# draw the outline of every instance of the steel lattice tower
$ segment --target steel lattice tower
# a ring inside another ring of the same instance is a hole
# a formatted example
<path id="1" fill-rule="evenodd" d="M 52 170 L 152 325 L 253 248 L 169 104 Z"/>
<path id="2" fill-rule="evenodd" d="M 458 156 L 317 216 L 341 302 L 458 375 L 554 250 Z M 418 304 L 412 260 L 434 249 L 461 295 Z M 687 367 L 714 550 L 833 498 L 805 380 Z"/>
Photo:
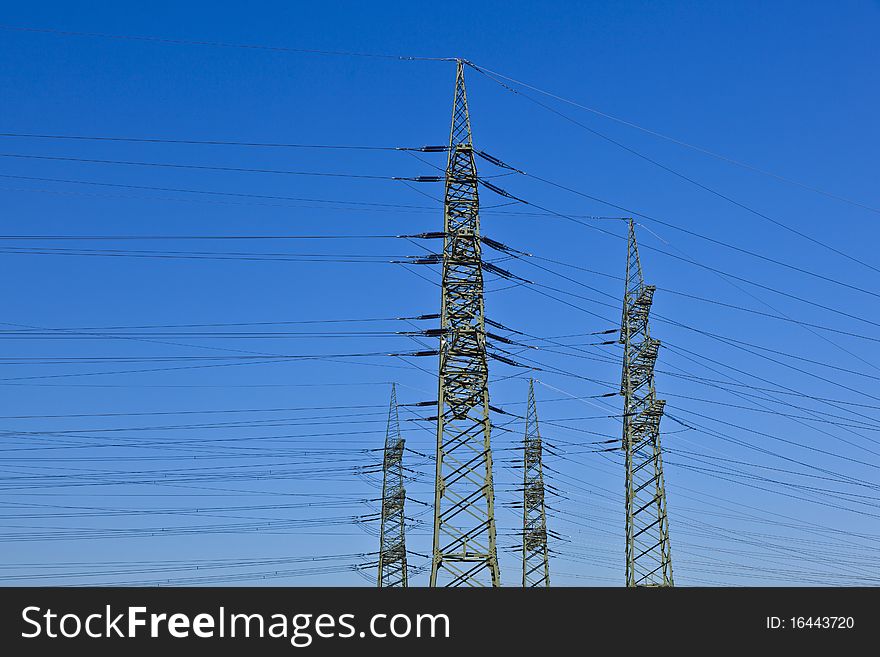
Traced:
<path id="1" fill-rule="evenodd" d="M 488 378 L 479 216 L 478 184 L 465 86 L 463 62 L 458 59 L 445 185 L 441 316 L 434 523 L 431 586 L 500 586 L 496 544 L 488 388 Z"/>
<path id="2" fill-rule="evenodd" d="M 378 580 L 378 587 L 408 587 L 407 561 L 406 556 L 404 507 L 406 495 L 402 462 L 405 442 L 400 433 L 399 420 L 395 385 L 392 384 L 391 397 L 384 450 L 383 465 L 383 479 Z"/>
<path id="3" fill-rule="evenodd" d="M 673 579 L 660 436 L 660 427 L 665 401 L 657 399 L 654 383 L 654 367 L 661 342 L 650 337 L 648 319 L 656 286 L 644 284 L 633 220 L 629 224 L 625 286 L 620 342 L 624 345 L 623 368 L 621 393 L 624 397 L 623 436 L 622 446 L 625 453 L 626 483 L 626 586 L 673 586 Z"/>
<path id="4" fill-rule="evenodd" d="M 523 587 L 550 586 L 545 500 L 542 459 L 542 443 L 540 434 L 534 390 L 534 381 L 530 379 L 524 442 L 523 509 L 523 576 L 522 583 Z"/>

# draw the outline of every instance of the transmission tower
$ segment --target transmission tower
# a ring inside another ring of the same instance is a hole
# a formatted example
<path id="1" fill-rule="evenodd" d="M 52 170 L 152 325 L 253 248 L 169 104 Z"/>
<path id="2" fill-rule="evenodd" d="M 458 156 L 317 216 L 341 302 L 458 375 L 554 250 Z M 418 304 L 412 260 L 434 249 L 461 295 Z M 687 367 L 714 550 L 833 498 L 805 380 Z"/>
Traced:
<path id="1" fill-rule="evenodd" d="M 666 402 L 657 398 L 654 383 L 654 367 L 661 342 L 650 337 L 648 319 L 656 286 L 644 284 L 633 221 L 629 220 L 625 286 L 620 341 L 624 346 L 623 367 L 621 393 L 624 397 L 623 436 L 622 446 L 625 453 L 626 483 L 626 586 L 673 586 L 673 579 L 660 436 L 660 424 Z"/>
<path id="2" fill-rule="evenodd" d="M 534 389 L 534 381 L 530 379 L 524 443 L 523 510 L 523 576 L 522 583 L 523 587 L 550 586 L 545 501 L 542 459 L 542 443 L 539 429 Z"/>
<path id="3" fill-rule="evenodd" d="M 383 465 L 383 479 L 378 580 L 378 587 L 408 587 L 405 535 L 405 526 L 404 505 L 406 495 L 402 462 L 405 442 L 400 433 L 396 391 L 396 386 L 392 384 L 391 397 L 384 450 Z"/>
<path id="4" fill-rule="evenodd" d="M 478 185 L 465 86 L 463 62 L 458 59 L 445 185 L 441 315 L 434 524 L 430 586 L 500 586 L 496 545 L 488 389 L 488 377 L 479 219 Z"/>

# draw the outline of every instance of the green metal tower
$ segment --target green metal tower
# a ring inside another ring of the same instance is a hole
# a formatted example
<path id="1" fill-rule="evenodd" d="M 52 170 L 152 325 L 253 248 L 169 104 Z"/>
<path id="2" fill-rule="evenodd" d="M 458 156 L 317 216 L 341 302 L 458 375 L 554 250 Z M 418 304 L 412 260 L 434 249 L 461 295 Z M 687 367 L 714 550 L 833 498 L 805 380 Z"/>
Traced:
<path id="1" fill-rule="evenodd" d="M 383 467 L 383 479 L 378 580 L 378 587 L 408 587 L 408 580 L 405 535 L 405 523 L 404 508 L 406 495 L 402 462 L 405 442 L 401 436 L 396 395 L 396 386 L 392 384 L 391 397 L 384 450 Z"/>
<path id="2" fill-rule="evenodd" d="M 644 283 L 633 221 L 630 219 L 620 342 L 624 345 L 621 393 L 624 397 L 623 436 L 622 446 L 625 453 L 626 483 L 626 586 L 673 586 L 673 578 L 660 437 L 660 424 L 666 402 L 657 398 L 654 383 L 654 367 L 661 342 L 650 337 L 649 318 L 655 287 Z"/>
<path id="3" fill-rule="evenodd" d="M 458 59 L 445 183 L 441 316 L 434 523 L 431 586 L 500 586 L 500 577 L 497 557 L 489 409 L 488 378 L 479 213 L 478 186 L 465 85 L 463 62 Z"/>
<path id="4" fill-rule="evenodd" d="M 534 390 L 534 381 L 530 379 L 524 442 L 523 509 L 523 568 L 522 587 L 550 586 L 545 499 L 542 459 L 542 443 L 540 434 Z"/>

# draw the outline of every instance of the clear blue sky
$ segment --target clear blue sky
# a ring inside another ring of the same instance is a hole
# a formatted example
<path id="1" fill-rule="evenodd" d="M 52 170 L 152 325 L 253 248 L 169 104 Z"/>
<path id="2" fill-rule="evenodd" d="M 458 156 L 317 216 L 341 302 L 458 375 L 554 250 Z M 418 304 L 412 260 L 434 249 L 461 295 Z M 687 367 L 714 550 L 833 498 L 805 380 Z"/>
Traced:
<path id="1" fill-rule="evenodd" d="M 781 181 L 522 88 L 545 104 L 655 162 L 650 162 L 468 70 L 475 145 L 525 171 L 703 236 L 715 243 L 644 218 L 638 230 L 647 280 L 658 286 L 652 333 L 663 341 L 656 385 L 670 406 L 663 424 L 672 554 L 677 584 L 877 584 L 873 556 L 880 541 L 877 270 L 878 34 L 880 7 L 877 2 L 235 3 L 3 3 L 0 22 L 6 26 L 308 49 L 462 58 L 602 112 L 802 184 Z M 376 512 L 376 476 L 352 469 L 376 464 L 392 380 L 403 404 L 435 399 L 435 358 L 363 357 L 425 348 L 394 332 L 414 329 L 407 321 L 281 324 L 317 320 L 394 318 L 439 312 L 436 267 L 406 267 L 386 261 L 436 248 L 435 242 L 373 238 L 332 240 L 150 241 L 4 239 L 0 245 L 3 279 L 0 373 L 4 438 L 0 463 L 0 559 L 9 583 L 230 582 L 284 584 L 368 584 L 347 567 L 374 559 L 377 526 L 351 519 Z M 0 133 L 104 136 L 336 145 L 419 146 L 447 141 L 454 69 L 451 64 L 2 30 L 0 34 Z M 58 140 L 0 136 L 2 236 L 395 235 L 442 230 L 439 184 L 127 165 L 17 157 L 23 155 L 385 176 L 433 175 L 443 155 L 394 152 Z M 520 354 L 545 366 L 539 373 L 492 362 L 492 404 L 521 415 L 529 376 L 535 377 L 551 482 L 564 496 L 552 501 L 553 584 L 623 584 L 623 470 L 617 453 L 596 453 L 590 442 L 619 437 L 620 398 L 595 399 L 619 382 L 618 346 L 594 346 L 619 320 L 625 225 L 618 220 L 584 219 L 615 237 L 483 192 L 483 234 L 519 249 L 589 270 L 486 252 L 498 265 L 553 290 L 487 277 L 487 315 L 508 327 L 554 341 Z M 523 424 L 513 416 L 496 416 L 495 438 L 502 582 L 518 585 L 516 460 Z M 629 213 L 517 174 L 492 182 L 537 205 L 568 215 L 622 217 Z M 433 454 L 429 409 L 400 409 L 408 447 Z M 412 502 L 409 544 L 416 567 L 430 550 L 431 509 Z M 411 497 L 431 501 L 432 465 L 412 452 Z M 21 337 L 23 329 L 95 328 L 90 336 Z M 262 363 L 237 356 L 357 354 L 357 356 Z M 658 163 L 730 198 L 733 203 L 659 167 Z M 205 332 L 246 332 L 251 337 L 204 337 Z M 740 280 L 686 263 L 694 259 Z M 794 234 L 779 223 L 824 243 L 841 253 Z M 483 176 L 505 173 L 481 161 Z M 757 312 L 697 301 L 689 294 Z M 268 338 L 266 332 L 319 333 Z M 776 259 L 785 267 L 724 245 Z"/>

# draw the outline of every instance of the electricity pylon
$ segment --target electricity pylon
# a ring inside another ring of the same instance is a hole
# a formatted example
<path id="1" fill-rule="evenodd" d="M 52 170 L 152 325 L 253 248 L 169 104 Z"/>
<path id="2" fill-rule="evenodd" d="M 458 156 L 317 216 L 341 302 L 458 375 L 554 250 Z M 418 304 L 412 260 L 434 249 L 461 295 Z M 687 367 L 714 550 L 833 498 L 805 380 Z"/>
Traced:
<path id="1" fill-rule="evenodd" d="M 534 381 L 530 379 L 524 442 L 523 511 L 523 570 L 522 587 L 550 586 L 545 500 L 542 459 L 542 444 L 538 421 L 534 389 Z"/>
<path id="2" fill-rule="evenodd" d="M 405 535 L 405 524 L 404 507 L 406 495 L 402 462 L 405 442 L 400 433 L 399 420 L 395 385 L 392 384 L 391 397 L 384 450 L 383 465 L 383 479 L 378 580 L 378 587 L 408 587 L 408 580 Z"/>
<path id="3" fill-rule="evenodd" d="M 626 586 L 673 586 L 673 578 L 660 437 L 660 424 L 666 402 L 657 398 L 654 383 L 654 367 L 661 342 L 649 336 L 649 315 L 656 286 L 644 284 L 633 223 L 630 219 L 620 342 L 624 345 L 623 366 L 621 393 L 624 397 L 623 434 L 622 446 L 625 453 L 626 483 Z"/>
<path id="4" fill-rule="evenodd" d="M 497 556 L 489 409 L 487 360 L 479 216 L 478 183 L 472 140 L 462 60 L 458 59 L 445 185 L 440 347 L 439 364 L 435 498 L 431 586 L 500 586 L 500 580 Z"/>

